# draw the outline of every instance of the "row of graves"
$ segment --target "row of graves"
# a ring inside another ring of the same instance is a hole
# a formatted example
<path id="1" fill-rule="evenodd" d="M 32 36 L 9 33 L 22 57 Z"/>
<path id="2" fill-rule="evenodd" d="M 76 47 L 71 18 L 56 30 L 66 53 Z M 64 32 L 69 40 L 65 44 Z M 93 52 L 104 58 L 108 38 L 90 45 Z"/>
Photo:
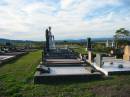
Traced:
<path id="1" fill-rule="evenodd" d="M 10 42 L 5 43 L 7 44 L 1 46 L 0 51 L 0 66 L 1 66 L 5 63 L 6 63 L 19 57 L 28 53 L 28 50 L 26 48 L 20 47 L 22 48 L 17 48 L 13 46 Z"/>
<path id="2" fill-rule="evenodd" d="M 89 45 L 88 52 L 88 57 L 87 62 L 91 64 L 94 68 L 100 71 L 107 76 L 115 74 L 130 74 L 130 46 L 126 46 L 122 49 L 115 49 L 115 50 L 113 49 L 109 52 L 111 53 L 97 53 L 95 58 L 92 57 L 93 50 L 92 52 L 91 47 L 91 41 L 89 41 L 90 47 Z M 118 58 L 117 56 L 122 56 L 122 58 Z"/>
<path id="3" fill-rule="evenodd" d="M 68 48 L 57 48 L 55 45 L 54 37 L 51 32 L 51 27 L 48 27 L 50 28 L 46 30 L 46 45 L 43 52 L 42 62 L 38 65 L 36 72 L 34 76 L 34 83 L 39 84 L 49 82 L 53 82 L 69 80 L 83 80 L 96 79 L 101 77 L 101 73 L 94 69 L 93 67 L 86 65 L 85 61 L 79 58 L 77 53 L 75 53 L 72 49 Z"/>

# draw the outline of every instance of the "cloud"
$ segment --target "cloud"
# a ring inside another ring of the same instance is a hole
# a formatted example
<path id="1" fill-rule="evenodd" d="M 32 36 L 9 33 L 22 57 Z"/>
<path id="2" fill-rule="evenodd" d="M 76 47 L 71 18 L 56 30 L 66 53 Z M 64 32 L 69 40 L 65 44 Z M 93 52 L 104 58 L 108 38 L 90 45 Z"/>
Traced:
<path id="1" fill-rule="evenodd" d="M 126 27 L 124 28 L 129 29 L 130 23 L 130 8 L 128 4 L 130 2 L 126 2 L 123 0 L 71 0 L 12 0 L 1 0 L 0 3 L 0 33 L 1 37 L 9 38 L 14 39 L 22 39 L 41 40 L 45 40 L 45 35 L 44 31 L 48 26 L 52 26 L 52 30 L 54 35 L 56 39 L 76 39 L 90 37 L 111 37 L 114 35 L 114 31 L 119 28 L 122 27 Z"/>
<path id="2" fill-rule="evenodd" d="M 67 9 L 71 6 L 72 6 L 75 0 L 60 0 L 61 4 L 61 9 Z"/>

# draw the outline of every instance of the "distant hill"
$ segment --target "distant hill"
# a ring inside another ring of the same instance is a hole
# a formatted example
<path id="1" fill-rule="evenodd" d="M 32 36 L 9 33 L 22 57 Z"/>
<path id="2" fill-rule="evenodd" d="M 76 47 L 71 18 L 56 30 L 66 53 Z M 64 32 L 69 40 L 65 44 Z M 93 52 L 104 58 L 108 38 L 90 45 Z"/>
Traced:
<path id="1" fill-rule="evenodd" d="M 44 42 L 45 44 L 45 41 L 38 41 L 24 40 L 12 40 L 8 39 L 0 38 L 0 44 L 5 44 L 6 42 L 15 43 L 28 43 L 26 44 L 31 43 L 43 43 Z M 72 40 L 74 39 L 62 40 L 55 40 L 56 43 L 62 43 L 66 42 L 77 43 L 86 43 L 87 42 L 87 38 L 85 39 L 78 39 Z M 92 42 L 106 42 L 107 40 L 111 41 L 114 39 L 112 38 L 92 38 L 92 40 L 91 38 Z M 130 40 L 130 39 L 129 38 L 129 40 Z"/>
<path id="2" fill-rule="evenodd" d="M 3 39 L 3 38 L 0 38 L 0 44 L 6 44 L 7 42 L 10 42 L 10 43 L 37 43 L 38 41 L 30 41 L 30 40 L 10 40 L 10 39 Z M 39 41 L 40 42 L 40 41 Z"/>
<path id="3" fill-rule="evenodd" d="M 73 40 L 70 39 L 68 40 L 56 40 L 57 42 L 61 42 L 65 41 L 70 42 L 87 42 L 87 39 L 76 39 L 78 40 L 74 39 L 76 40 L 71 39 Z M 114 39 L 112 38 L 91 38 L 91 40 L 95 42 L 95 41 L 99 42 L 103 42 L 109 40 L 110 41 Z"/>
<path id="4" fill-rule="evenodd" d="M 107 40 L 111 41 L 115 39 L 113 38 L 92 38 L 92 41 L 95 42 L 106 42 Z"/>
<path id="5" fill-rule="evenodd" d="M 0 38 L 0 44 L 6 44 L 4 43 L 11 41 L 7 39 Z"/>

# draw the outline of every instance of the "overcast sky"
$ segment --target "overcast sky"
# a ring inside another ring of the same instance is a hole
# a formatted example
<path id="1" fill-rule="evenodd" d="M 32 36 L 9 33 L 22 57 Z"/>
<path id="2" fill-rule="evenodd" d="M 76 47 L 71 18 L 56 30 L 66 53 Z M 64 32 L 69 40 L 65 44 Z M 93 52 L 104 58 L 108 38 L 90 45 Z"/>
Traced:
<path id="1" fill-rule="evenodd" d="M 115 30 L 121 27 L 123 27 L 129 30 L 130 30 L 130 0 L 0 0 L 0 38 L 18 39 L 27 40 L 45 40 L 45 30 L 48 26 L 52 26 L 52 31 L 55 36 L 55 39 L 84 39 L 87 37 L 112 37 L 114 34 Z"/>

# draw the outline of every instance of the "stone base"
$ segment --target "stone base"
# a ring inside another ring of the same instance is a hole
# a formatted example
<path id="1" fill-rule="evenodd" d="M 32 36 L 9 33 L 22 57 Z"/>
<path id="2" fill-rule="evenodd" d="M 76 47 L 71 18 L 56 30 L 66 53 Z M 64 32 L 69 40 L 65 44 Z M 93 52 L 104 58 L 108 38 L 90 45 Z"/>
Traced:
<path id="1" fill-rule="evenodd" d="M 34 79 L 34 83 L 36 84 L 51 83 L 56 83 L 63 82 L 63 83 L 67 81 L 75 81 L 73 82 L 80 81 L 87 81 L 97 79 L 99 79 L 103 76 L 99 73 L 100 74 L 86 74 L 72 75 L 47 75 L 49 76 L 45 75 L 39 75 L 41 74 L 37 71 L 35 74 Z"/>

